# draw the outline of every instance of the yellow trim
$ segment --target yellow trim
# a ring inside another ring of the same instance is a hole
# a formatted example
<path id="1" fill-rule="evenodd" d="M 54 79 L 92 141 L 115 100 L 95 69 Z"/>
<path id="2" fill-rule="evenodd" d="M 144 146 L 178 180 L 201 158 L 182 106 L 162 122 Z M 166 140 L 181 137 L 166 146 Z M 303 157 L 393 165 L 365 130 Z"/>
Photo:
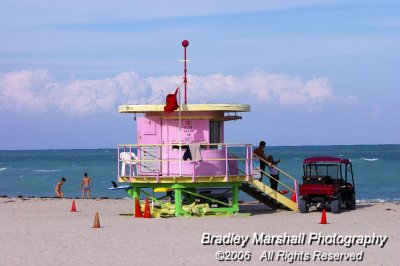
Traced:
<path id="1" fill-rule="evenodd" d="M 181 104 L 181 111 L 213 111 L 234 112 L 250 112 L 250 105 L 240 104 L 185 104 Z M 129 104 L 119 105 L 119 113 L 138 113 L 159 112 L 164 112 L 164 105 L 160 104 L 137 105 Z"/>
<path id="2" fill-rule="evenodd" d="M 171 176 L 165 177 L 161 176 L 157 178 L 156 176 L 133 176 L 131 180 L 129 176 L 121 176 L 118 181 L 118 182 L 141 183 L 198 183 L 202 183 L 207 182 L 211 183 L 226 182 L 245 182 L 247 178 L 246 176 L 228 176 L 228 180 L 225 179 L 225 176 L 197 176 L 193 182 L 193 176 L 187 176 L 179 177 Z"/>
<path id="3" fill-rule="evenodd" d="M 280 194 L 280 193 L 265 185 L 261 182 L 257 180 L 254 180 L 246 182 L 248 183 L 252 186 L 256 188 L 282 204 L 294 211 L 298 211 L 297 204 L 297 203 Z"/>
<path id="4" fill-rule="evenodd" d="M 154 188 L 154 192 L 157 193 L 163 193 L 168 192 L 173 190 L 171 188 L 159 187 L 158 188 Z"/>

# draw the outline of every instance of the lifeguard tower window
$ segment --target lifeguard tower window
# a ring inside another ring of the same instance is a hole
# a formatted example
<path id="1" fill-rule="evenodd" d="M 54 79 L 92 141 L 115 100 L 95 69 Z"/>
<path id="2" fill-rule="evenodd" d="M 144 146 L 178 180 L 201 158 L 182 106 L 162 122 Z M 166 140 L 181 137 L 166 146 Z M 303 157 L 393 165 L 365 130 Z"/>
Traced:
<path id="1" fill-rule="evenodd" d="M 209 140 L 210 143 L 220 143 L 221 139 L 221 122 L 219 121 L 210 121 Z M 217 149 L 218 147 L 218 145 L 210 145 L 210 149 Z"/>

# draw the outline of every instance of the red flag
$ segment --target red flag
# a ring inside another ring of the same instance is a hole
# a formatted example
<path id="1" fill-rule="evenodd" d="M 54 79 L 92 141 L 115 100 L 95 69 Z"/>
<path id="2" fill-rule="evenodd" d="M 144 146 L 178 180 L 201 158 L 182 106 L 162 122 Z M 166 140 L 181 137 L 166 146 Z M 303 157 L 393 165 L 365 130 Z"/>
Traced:
<path id="1" fill-rule="evenodd" d="M 179 107 L 177 100 L 177 95 L 179 88 L 178 86 L 174 94 L 168 94 L 166 97 L 166 105 L 164 107 L 164 112 L 170 113 L 171 112 L 178 109 Z"/>

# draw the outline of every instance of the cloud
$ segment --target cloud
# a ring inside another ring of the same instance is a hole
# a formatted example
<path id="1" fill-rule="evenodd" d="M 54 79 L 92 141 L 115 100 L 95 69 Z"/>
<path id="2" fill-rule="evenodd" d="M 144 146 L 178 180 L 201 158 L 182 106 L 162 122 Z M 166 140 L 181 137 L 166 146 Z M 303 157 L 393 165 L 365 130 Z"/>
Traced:
<path id="1" fill-rule="evenodd" d="M 189 76 L 189 98 L 197 102 L 243 102 L 252 103 L 257 102 L 261 103 L 274 102 L 285 106 L 312 105 L 321 104 L 334 98 L 333 90 L 330 86 L 327 78 L 317 78 L 305 81 L 299 78 L 293 78 L 285 75 L 265 73 L 259 70 L 254 70 L 240 77 L 229 75 L 219 74 L 215 74 L 203 76 Z M 162 77 L 158 78 L 149 78 L 148 80 L 155 94 L 161 90 L 162 85 L 173 86 L 173 82 L 179 80 L 179 77 Z"/>
<path id="2" fill-rule="evenodd" d="M 56 83 L 51 85 L 52 88 L 49 97 L 56 107 L 63 111 L 67 112 L 83 114 L 84 113 L 91 113 L 103 110 L 114 110 L 118 104 L 129 101 L 136 103 L 145 101 L 149 87 L 141 80 L 137 74 L 133 72 L 123 73 L 115 77 L 97 80 L 74 80 L 69 83 L 65 84 Z"/>
<path id="3" fill-rule="evenodd" d="M 56 82 L 46 70 L 23 71 L 0 74 L 0 110 L 31 111 L 41 113 L 52 110 L 57 110 L 69 114 L 76 114 L 85 115 L 105 111 L 115 111 L 119 105 L 124 103 L 141 104 L 151 103 L 156 104 L 164 104 L 165 95 L 172 92 L 182 80 L 181 76 L 141 77 L 136 72 L 126 72 L 110 78 L 91 80 L 80 79 L 67 82 Z M 321 105 L 335 97 L 327 78 L 316 78 L 306 81 L 284 75 L 267 73 L 260 70 L 254 70 L 242 76 L 236 76 L 220 74 L 213 74 L 202 76 L 189 76 L 188 95 L 188 103 L 195 103 L 210 102 L 219 103 L 275 103 L 285 106 L 308 107 Z"/>
<path id="4" fill-rule="evenodd" d="M 147 98 L 146 94 L 149 90 L 148 84 L 143 81 L 135 72 L 123 73 L 115 77 L 97 80 L 73 80 L 67 83 L 55 82 L 46 70 L 39 70 L 27 71 L 23 71 L 0 74 L 0 109 L 20 111 L 32 111 L 42 113 L 51 110 L 59 110 L 71 114 L 88 114 L 104 110 L 115 110 L 116 106 L 124 102 L 134 102 L 132 103 L 144 102 Z"/>
<path id="5" fill-rule="evenodd" d="M 43 70 L 39 70 L 35 71 L 26 71 L 12 72 L 4 74 L 0 73 L 0 109 L 11 109 L 18 110 L 23 109 L 27 111 L 37 111 L 41 112 L 45 110 L 48 103 L 46 95 L 46 88 L 48 84 L 51 84 L 51 79 L 47 72 Z"/>

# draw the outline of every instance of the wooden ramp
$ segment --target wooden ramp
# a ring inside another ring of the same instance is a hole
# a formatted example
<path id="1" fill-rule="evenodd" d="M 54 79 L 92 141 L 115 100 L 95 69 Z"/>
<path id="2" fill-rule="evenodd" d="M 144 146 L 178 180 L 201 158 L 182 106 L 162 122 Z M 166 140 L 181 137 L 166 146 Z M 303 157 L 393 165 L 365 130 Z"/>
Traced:
<path id="1" fill-rule="evenodd" d="M 261 182 L 257 180 L 250 181 L 244 182 L 240 189 L 241 190 L 271 208 L 276 209 L 283 209 L 295 211 L 298 211 L 297 204 L 288 198 Z"/>

